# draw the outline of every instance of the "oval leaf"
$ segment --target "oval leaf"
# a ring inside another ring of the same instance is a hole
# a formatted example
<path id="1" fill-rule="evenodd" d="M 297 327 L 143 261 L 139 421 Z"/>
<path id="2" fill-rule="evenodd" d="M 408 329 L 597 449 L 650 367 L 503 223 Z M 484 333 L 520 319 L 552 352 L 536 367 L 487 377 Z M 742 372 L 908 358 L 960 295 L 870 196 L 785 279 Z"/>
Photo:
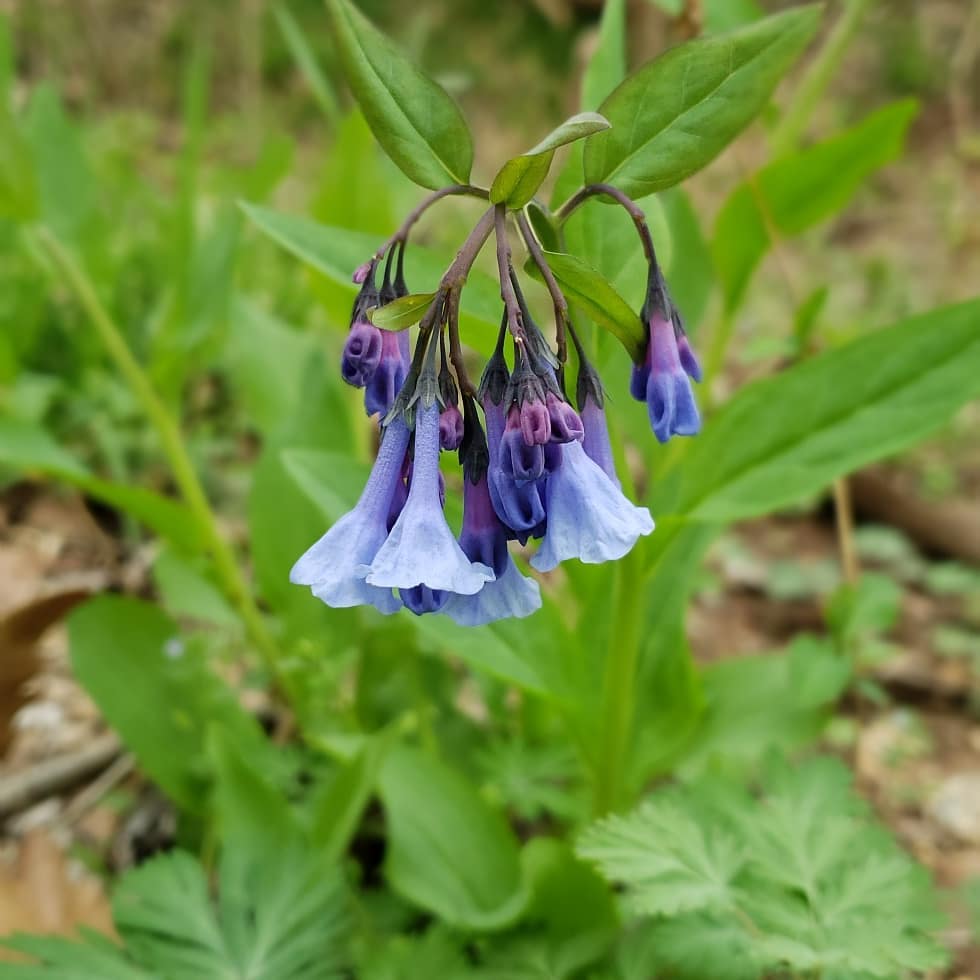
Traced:
<path id="1" fill-rule="evenodd" d="M 548 263 L 569 302 L 579 308 L 597 323 L 617 337 L 636 362 L 641 359 L 646 340 L 645 331 L 638 315 L 619 294 L 606 278 L 580 258 L 566 253 L 544 252 Z"/>
<path id="2" fill-rule="evenodd" d="M 384 873 L 393 889 L 407 899 L 435 913 L 448 924 L 471 930 L 497 930 L 518 918 L 530 896 L 522 875 L 517 841 L 503 817 L 480 797 L 473 786 L 447 765 L 415 748 L 399 747 L 391 750 L 381 770 L 380 790 L 388 831 Z"/>
<path id="3" fill-rule="evenodd" d="M 610 124 L 602 115 L 594 112 L 583 112 L 569 118 L 527 153 L 507 161 L 495 177 L 490 192 L 491 203 L 506 203 L 511 210 L 521 208 L 531 200 L 548 173 L 556 149 L 609 128 Z"/>
<path id="4" fill-rule="evenodd" d="M 401 297 L 383 306 L 371 308 L 368 312 L 369 319 L 375 326 L 390 331 L 401 331 L 419 323 L 438 293 L 432 293 L 412 294 Z"/>
<path id="5" fill-rule="evenodd" d="M 729 34 L 690 41 L 671 50 L 651 62 L 621 84 L 599 108 L 612 124 L 612 129 L 591 138 L 586 145 L 584 158 L 586 182 L 609 182 L 636 198 L 670 187 L 707 165 L 766 105 L 775 86 L 807 44 L 819 24 L 820 7 L 806 6 L 776 15 Z"/>
<path id="6" fill-rule="evenodd" d="M 327 0 L 340 60 L 347 79 L 377 140 L 392 159 L 409 178 L 422 186 L 435 189 L 449 183 L 466 183 L 469 178 L 473 155 L 472 137 L 459 108 L 442 88 L 405 58 L 395 45 L 346 0 Z"/>

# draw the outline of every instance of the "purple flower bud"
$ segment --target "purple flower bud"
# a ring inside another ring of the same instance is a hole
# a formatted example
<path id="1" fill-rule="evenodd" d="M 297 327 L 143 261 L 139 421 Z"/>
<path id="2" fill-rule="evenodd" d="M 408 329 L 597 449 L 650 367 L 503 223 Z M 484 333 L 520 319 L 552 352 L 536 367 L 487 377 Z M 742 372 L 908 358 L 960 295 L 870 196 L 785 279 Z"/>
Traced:
<path id="1" fill-rule="evenodd" d="M 583 447 L 587 456 L 596 463 L 617 487 L 621 485 L 616 473 L 604 410 L 590 395 L 586 397 L 581 413 L 584 430 Z"/>
<path id="2" fill-rule="evenodd" d="M 646 400 L 651 424 L 656 438 L 665 444 L 672 435 L 695 435 L 700 429 L 700 419 L 689 378 L 683 366 L 673 323 L 655 309 L 649 323 L 649 336 L 644 364 L 640 367 L 634 366 L 630 393 L 639 400 Z M 640 386 L 645 377 L 647 384 L 640 398 Z"/>
<path id="3" fill-rule="evenodd" d="M 544 445 L 552 438 L 551 425 L 548 408 L 540 400 L 529 400 L 520 405 L 519 412 L 519 422 L 524 441 L 529 446 Z M 508 418 L 508 428 L 510 425 L 510 418 Z M 515 408 L 512 412 L 519 410 Z"/>
<path id="4" fill-rule="evenodd" d="M 383 346 L 382 331 L 365 320 L 355 320 L 350 329 L 343 351 L 341 363 L 341 371 L 344 381 L 355 387 L 365 387 L 374 377 L 381 359 Z"/>
<path id="5" fill-rule="evenodd" d="M 676 338 L 680 362 L 685 371 L 694 381 L 699 382 L 702 380 L 702 372 L 700 364 L 691 346 L 687 335 L 682 331 L 676 331 Z"/>
<path id="6" fill-rule="evenodd" d="M 584 434 L 583 422 L 579 415 L 569 403 L 552 392 L 547 392 L 546 403 L 550 419 L 551 441 L 555 443 L 565 443 L 573 441 L 582 441 Z"/>
<path id="7" fill-rule="evenodd" d="M 364 263 L 356 268 L 352 276 L 353 283 L 358 284 L 363 284 L 370 274 L 376 264 L 375 260 L 373 259 Z"/>
<path id="8" fill-rule="evenodd" d="M 410 433 L 401 419 L 392 422 L 385 431 L 373 469 L 357 505 L 345 515 L 296 562 L 290 573 L 291 582 L 310 586 L 312 593 L 328 605 L 338 608 L 370 603 L 384 613 L 394 613 L 401 605 L 389 588 L 370 585 L 365 580 L 370 566 L 388 536 L 387 518 L 401 475 Z"/>
<path id="9" fill-rule="evenodd" d="M 499 466 L 518 485 L 540 479 L 545 473 L 545 457 L 543 445 L 529 441 L 524 437 L 522 411 L 514 405 L 508 413 L 506 424 L 499 446 Z M 547 412 L 543 416 L 547 423 Z M 550 432 L 550 422 L 548 426 Z"/>
<path id="10" fill-rule="evenodd" d="M 365 395 L 365 410 L 369 416 L 378 413 L 383 419 L 392 406 L 407 376 L 409 364 L 407 352 L 407 336 L 402 335 L 408 332 L 396 332 L 381 330 L 381 351 L 376 369 L 366 388 Z"/>
<path id="11" fill-rule="evenodd" d="M 541 547 L 530 563 L 538 571 L 549 571 L 568 558 L 576 558 L 585 563 L 597 563 L 620 558 L 630 550 L 640 536 L 651 533 L 655 525 L 647 509 L 633 505 L 595 462 L 587 456 L 581 444 L 575 441 L 562 445 L 562 464 L 550 473 L 546 487 L 547 527 Z"/>
<path id="12" fill-rule="evenodd" d="M 387 539 L 376 554 L 366 578 L 367 584 L 382 588 L 412 589 L 423 584 L 430 589 L 467 594 L 477 593 L 493 576 L 493 570 L 482 564 L 471 563 L 455 539 L 446 521 L 439 499 L 439 411 L 436 403 L 426 406 L 420 403 L 416 415 L 415 452 L 411 484 L 406 504 Z"/>
<path id="13" fill-rule="evenodd" d="M 463 439 L 463 417 L 457 405 L 452 403 L 447 403 L 440 415 L 439 428 L 441 450 L 454 451 L 458 449 Z"/>

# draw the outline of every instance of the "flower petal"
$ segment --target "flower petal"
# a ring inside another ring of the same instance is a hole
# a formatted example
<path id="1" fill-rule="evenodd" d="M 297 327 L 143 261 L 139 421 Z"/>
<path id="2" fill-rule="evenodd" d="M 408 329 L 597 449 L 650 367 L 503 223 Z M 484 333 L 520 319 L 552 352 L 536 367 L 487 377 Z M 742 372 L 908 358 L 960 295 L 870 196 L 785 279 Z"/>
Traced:
<path id="1" fill-rule="evenodd" d="M 541 607 L 540 586 L 533 579 L 521 575 L 513 561 L 508 557 L 507 565 L 502 575 L 494 581 L 487 583 L 478 594 L 469 596 L 453 595 L 441 610 L 461 626 L 480 626 L 503 618 L 525 618 Z"/>
<path id="2" fill-rule="evenodd" d="M 546 488 L 548 524 L 541 548 L 531 561 L 531 566 L 540 571 L 550 571 L 567 558 L 577 558 L 585 563 L 597 563 L 620 558 L 631 549 L 639 537 L 653 532 L 654 524 L 648 510 L 631 503 L 576 441 L 563 446 L 563 464 L 549 475 Z"/>

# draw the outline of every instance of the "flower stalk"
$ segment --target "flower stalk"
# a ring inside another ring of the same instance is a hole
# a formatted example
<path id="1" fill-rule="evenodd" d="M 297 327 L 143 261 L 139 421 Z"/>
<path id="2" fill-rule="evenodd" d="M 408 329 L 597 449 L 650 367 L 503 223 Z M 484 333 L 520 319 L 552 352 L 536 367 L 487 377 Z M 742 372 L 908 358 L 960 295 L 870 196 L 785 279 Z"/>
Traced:
<path id="1" fill-rule="evenodd" d="M 121 331 L 99 298 L 89 277 L 74 257 L 53 232 L 42 226 L 34 231 L 34 240 L 71 288 L 116 367 L 129 385 L 157 433 L 177 487 L 194 520 L 204 548 L 211 556 L 220 587 L 241 618 L 247 634 L 266 665 L 274 673 L 278 672 L 281 654 L 278 644 L 267 628 L 232 550 L 219 531 L 216 518 L 190 457 L 178 425 L 155 390 L 146 373 L 131 352 Z"/>

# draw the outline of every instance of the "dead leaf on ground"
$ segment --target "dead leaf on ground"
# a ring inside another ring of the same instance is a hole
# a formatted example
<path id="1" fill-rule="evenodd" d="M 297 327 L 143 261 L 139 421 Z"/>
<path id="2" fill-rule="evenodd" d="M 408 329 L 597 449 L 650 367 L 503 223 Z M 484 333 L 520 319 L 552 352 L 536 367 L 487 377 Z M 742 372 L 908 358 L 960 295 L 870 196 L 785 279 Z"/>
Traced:
<path id="1" fill-rule="evenodd" d="M 21 839 L 17 856 L 10 867 L 0 864 L 0 936 L 20 931 L 64 935 L 75 934 L 79 926 L 88 926 L 109 935 L 113 934 L 110 905 L 100 880 L 66 858 L 64 852 L 51 835 L 42 830 L 34 830 Z M 0 950 L 0 960 L 17 958 L 13 954 Z"/>
<path id="2" fill-rule="evenodd" d="M 11 738 L 11 720 L 25 702 L 24 685 L 36 672 L 39 666 L 37 642 L 45 631 L 75 606 L 89 596 L 89 591 L 84 589 L 68 589 L 36 600 L 11 611 L 0 617 L 0 758 L 5 753 Z"/>

